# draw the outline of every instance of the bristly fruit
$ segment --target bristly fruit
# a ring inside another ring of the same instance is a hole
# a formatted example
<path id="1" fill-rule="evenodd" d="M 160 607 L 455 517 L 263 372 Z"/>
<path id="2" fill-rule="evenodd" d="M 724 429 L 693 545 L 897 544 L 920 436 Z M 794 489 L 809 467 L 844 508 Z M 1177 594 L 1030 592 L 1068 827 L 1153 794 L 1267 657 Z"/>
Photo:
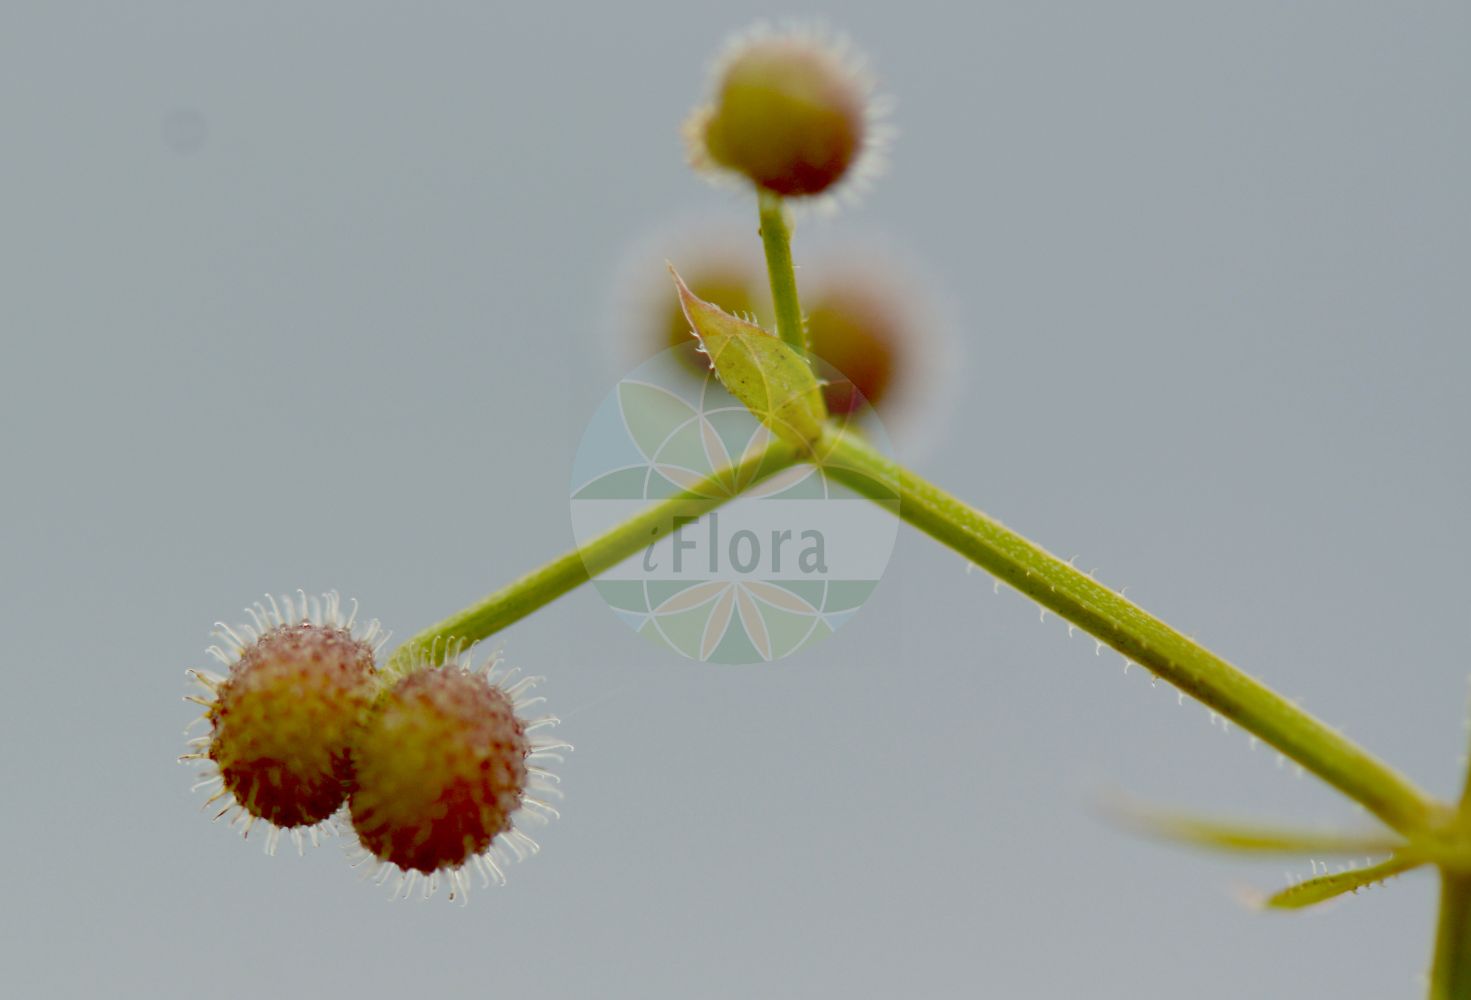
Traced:
<path id="1" fill-rule="evenodd" d="M 768 34 L 759 32 L 733 45 L 717 66 L 713 100 L 693 113 L 685 128 L 691 160 L 697 167 L 712 167 L 743 175 L 758 187 L 783 197 L 821 196 L 851 174 L 875 145 L 880 133 L 872 127 L 871 84 L 861 65 L 842 45 L 831 45 L 807 33 Z"/>
<path id="2" fill-rule="evenodd" d="M 806 316 L 807 330 L 812 354 L 833 366 L 845 379 L 828 381 L 822 388 L 828 412 L 844 415 L 854 413 L 866 403 L 883 412 L 887 394 L 906 359 L 901 355 L 905 348 L 913 349 L 915 345 L 905 343 L 905 333 L 893 313 L 892 304 L 881 295 L 856 285 L 828 289 L 825 294 L 814 299 Z"/>
<path id="3" fill-rule="evenodd" d="M 965 370 L 964 342 L 956 337 L 946 300 L 913 257 L 869 241 L 844 237 L 840 243 L 828 238 L 813 249 L 804 273 L 803 303 L 810 350 L 825 381 L 822 392 L 830 414 L 864 420 L 864 403 L 872 407 L 890 438 L 908 454 L 922 454 L 937 444 L 944 416 L 952 410 Z"/>
<path id="4" fill-rule="evenodd" d="M 759 242 L 752 239 L 754 228 L 742 213 L 706 213 L 675 220 L 652 230 L 626 249 L 610 289 L 614 293 L 605 310 L 610 321 L 608 344 L 620 374 L 671 348 L 680 364 L 702 379 L 709 369 L 708 360 L 696 352 L 696 345 L 677 297 L 671 295 L 665 264 L 667 260 L 680 260 L 682 274 L 695 294 L 734 315 L 769 325 L 774 321 L 764 262 Z"/>
<path id="5" fill-rule="evenodd" d="M 231 627 L 219 622 L 215 634 L 222 642 L 208 651 L 229 669 L 223 677 L 200 669 L 188 672 L 208 694 L 188 697 L 204 708 L 210 733 L 191 741 L 191 751 L 180 760 L 201 762 L 211 774 L 198 784 L 213 789 L 206 806 L 228 799 L 215 818 L 231 815 L 246 835 L 258 821 L 268 824 L 267 851 L 274 852 L 282 830 L 290 831 L 300 850 L 304 831 L 314 840 L 344 803 L 353 772 L 352 747 L 378 689 L 375 652 L 387 638 L 374 620 L 357 635 L 353 630 L 355 613 L 344 620 L 336 593 L 311 598 L 299 591 L 299 600 L 269 598 L 247 610 L 254 624 Z"/>
<path id="6" fill-rule="evenodd" d="M 519 712 L 544 699 L 526 696 L 540 678 L 530 677 L 508 684 L 515 671 L 495 677 L 496 660 L 475 671 L 456 661 L 440 667 L 419 666 L 381 696 L 357 745 L 355 785 L 349 798 L 350 819 L 359 847 L 353 863 L 377 862 L 367 871 L 383 883 L 397 871 L 394 895 L 408 895 L 422 876 L 425 896 L 434 894 L 442 874 L 450 882 L 452 898 L 464 898 L 470 885 L 465 868 L 478 870 L 484 883 L 504 881 L 503 864 L 538 850 L 538 845 L 515 825 L 521 817 L 544 820 L 557 814 L 545 798 L 557 795 L 554 776 L 540 765 L 570 746 L 534 738 L 533 731 L 557 724 L 553 716 L 525 719 Z"/>

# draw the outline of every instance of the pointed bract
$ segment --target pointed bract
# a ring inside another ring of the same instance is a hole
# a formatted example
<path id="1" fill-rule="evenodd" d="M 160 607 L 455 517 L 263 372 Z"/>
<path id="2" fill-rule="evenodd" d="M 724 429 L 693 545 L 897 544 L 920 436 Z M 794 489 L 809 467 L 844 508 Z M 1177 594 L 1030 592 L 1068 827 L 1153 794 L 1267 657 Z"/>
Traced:
<path id="1" fill-rule="evenodd" d="M 810 449 L 820 436 L 826 413 L 820 386 L 807 360 L 774 335 L 753 324 L 737 318 L 693 294 L 671 264 L 670 271 L 676 285 L 682 309 L 721 383 L 775 434 L 793 444 Z"/>
<path id="2" fill-rule="evenodd" d="M 1261 901 L 1262 907 L 1273 909 L 1300 909 L 1319 904 L 1351 892 L 1382 882 L 1427 863 L 1425 858 L 1409 853 L 1400 853 L 1380 863 L 1360 868 L 1350 868 L 1332 873 L 1326 873 L 1291 886 Z"/>

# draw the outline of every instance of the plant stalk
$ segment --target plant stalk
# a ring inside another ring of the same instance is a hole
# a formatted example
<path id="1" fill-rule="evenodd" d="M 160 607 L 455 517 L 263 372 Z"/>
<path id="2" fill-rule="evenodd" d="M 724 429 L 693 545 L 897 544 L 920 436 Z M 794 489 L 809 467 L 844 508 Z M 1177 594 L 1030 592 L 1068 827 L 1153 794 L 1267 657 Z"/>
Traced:
<path id="1" fill-rule="evenodd" d="M 1429 993 L 1430 1000 L 1471 1000 L 1471 876 L 1442 869 L 1441 875 L 1441 894 L 1437 933 Z"/>
<path id="2" fill-rule="evenodd" d="M 399 646 L 388 660 L 387 669 L 400 670 L 442 662 L 451 639 L 467 646 L 482 640 L 535 611 L 648 546 L 672 530 L 676 518 L 697 517 L 714 510 L 738 495 L 731 483 L 753 485 L 796 463 L 797 455 L 795 447 L 774 439 L 766 448 L 732 468 L 721 470 L 684 492 L 652 506 L 587 543 L 530 572 L 465 609 L 425 629 Z"/>
<path id="3" fill-rule="evenodd" d="M 762 190 L 758 194 L 760 229 L 765 254 L 778 334 L 783 341 L 803 358 L 808 358 L 807 337 L 799 298 L 791 249 L 791 229 L 782 197 Z"/>
<path id="4" fill-rule="evenodd" d="M 890 506 L 897 494 L 902 518 L 1022 593 L 1274 747 L 1369 809 L 1390 827 L 1408 835 L 1425 831 L 1440 817 L 1441 807 L 1402 775 L 1302 709 L 1081 571 L 888 459 L 858 437 L 829 426 L 817 448 L 828 473 L 856 491 Z"/>

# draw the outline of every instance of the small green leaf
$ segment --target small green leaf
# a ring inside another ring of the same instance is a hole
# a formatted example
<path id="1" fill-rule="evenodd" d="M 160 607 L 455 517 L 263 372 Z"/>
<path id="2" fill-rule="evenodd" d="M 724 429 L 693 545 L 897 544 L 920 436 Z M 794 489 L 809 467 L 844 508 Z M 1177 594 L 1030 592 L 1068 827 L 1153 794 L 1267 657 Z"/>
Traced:
<path id="1" fill-rule="evenodd" d="M 1319 876 L 1299 883 L 1268 897 L 1260 902 L 1263 907 L 1274 909 L 1300 909 L 1321 903 L 1341 895 L 1388 879 L 1425 864 L 1425 858 L 1412 853 L 1397 854 L 1378 864 Z"/>
<path id="2" fill-rule="evenodd" d="M 1299 830 L 1270 826 L 1229 822 L 1200 818 L 1152 808 L 1127 801 L 1108 803 L 1108 812 L 1121 823 L 1143 834 L 1192 846 L 1229 853 L 1259 854 L 1342 855 L 1361 856 L 1394 852 L 1406 846 L 1401 838 L 1388 833 Z"/>
<path id="3" fill-rule="evenodd" d="M 671 264 L 670 271 L 674 278 L 683 311 L 722 384 L 775 434 L 792 444 L 810 449 L 820 436 L 826 413 L 820 386 L 807 361 L 780 339 L 760 327 L 727 314 L 718 307 L 693 295 Z"/>

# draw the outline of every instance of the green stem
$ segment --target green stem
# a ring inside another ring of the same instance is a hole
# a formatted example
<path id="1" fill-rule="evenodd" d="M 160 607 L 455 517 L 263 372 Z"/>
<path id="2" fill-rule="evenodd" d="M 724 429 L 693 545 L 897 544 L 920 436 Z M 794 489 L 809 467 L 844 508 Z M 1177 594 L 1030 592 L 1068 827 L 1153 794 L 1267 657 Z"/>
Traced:
<path id="1" fill-rule="evenodd" d="M 796 449 L 776 439 L 763 450 L 730 469 L 722 470 L 678 495 L 654 505 L 582 546 L 527 574 L 467 608 L 421 631 L 394 651 L 386 668 L 396 670 L 441 662 L 450 638 L 466 646 L 480 641 L 533 612 L 655 542 L 673 529 L 677 519 L 697 518 L 731 500 L 743 490 L 796 463 Z"/>
<path id="2" fill-rule="evenodd" d="M 1442 888 L 1435 949 L 1429 994 L 1430 1000 L 1471 1000 L 1471 876 L 1443 870 L 1441 876 Z"/>
<path id="3" fill-rule="evenodd" d="M 1004 526 L 892 462 L 856 436 L 829 426 L 817 449 L 830 474 L 863 495 L 891 504 L 897 494 L 901 517 L 1003 581 L 1277 749 L 1362 804 L 1392 828 L 1409 834 L 1424 831 L 1440 818 L 1440 807 L 1406 778 L 1294 704 L 1113 591 Z"/>
<path id="4" fill-rule="evenodd" d="M 791 229 L 781 197 L 763 190 L 758 192 L 761 237 L 765 253 L 779 336 L 790 347 L 805 359 L 808 355 L 807 338 L 800 304 L 791 251 Z"/>

